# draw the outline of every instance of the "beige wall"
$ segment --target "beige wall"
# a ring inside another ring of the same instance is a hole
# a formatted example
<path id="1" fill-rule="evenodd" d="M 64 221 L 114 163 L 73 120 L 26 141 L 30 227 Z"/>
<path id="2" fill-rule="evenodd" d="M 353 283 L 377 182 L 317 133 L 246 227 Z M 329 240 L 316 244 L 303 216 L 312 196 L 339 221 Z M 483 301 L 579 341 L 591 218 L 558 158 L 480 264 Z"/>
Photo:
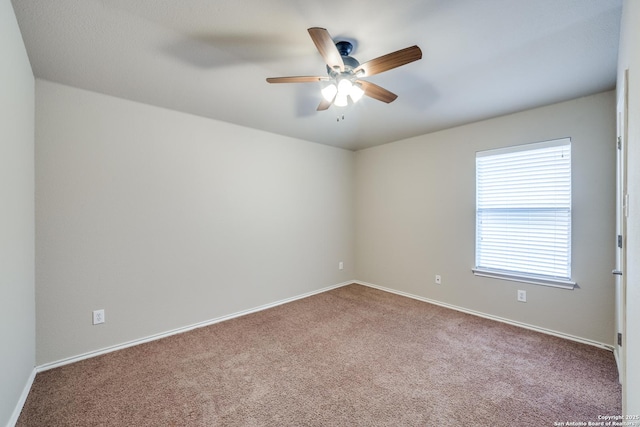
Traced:
<path id="1" fill-rule="evenodd" d="M 353 243 L 353 152 L 302 141 L 37 80 L 36 85 L 36 240 L 37 363 L 44 364 L 224 316 L 335 285 L 354 278 Z M 90 314 L 96 309 L 106 309 L 106 324 L 93 327 Z M 345 262 L 345 270 L 338 270 L 338 261 Z"/>
<path id="2" fill-rule="evenodd" d="M 4 0 L 0 2 L 0 119 L 0 425 L 13 423 L 17 406 L 33 372 L 35 364 L 35 310 L 34 287 L 34 128 L 34 78 L 10 1 Z"/>
<path id="3" fill-rule="evenodd" d="M 615 93 L 609 92 L 463 126 L 356 152 L 356 274 L 359 280 L 447 304 L 605 344 L 612 344 L 614 332 L 614 282 L 610 271 L 614 265 L 615 173 Z M 572 137 L 573 225 L 572 275 L 581 288 L 569 290 L 473 276 L 471 270 L 474 266 L 475 206 L 475 151 L 559 138 Z M 527 290 L 527 303 L 516 302 L 518 289 Z M 433 284 L 436 273 L 442 275 L 442 285 Z"/>
<path id="4" fill-rule="evenodd" d="M 628 136 L 628 187 L 630 206 L 629 211 L 627 235 L 627 256 L 628 264 L 626 273 L 627 283 L 627 326 L 624 349 L 626 349 L 627 367 L 626 377 L 624 380 L 623 397 L 626 414 L 636 415 L 640 414 L 640 365 L 637 360 L 640 353 L 640 222 L 637 218 L 640 214 L 640 159 L 640 3 L 636 0 L 624 0 L 619 56 L 618 79 L 621 87 L 623 73 L 625 69 L 629 69 L 629 106 L 628 115 L 629 119 Z"/>

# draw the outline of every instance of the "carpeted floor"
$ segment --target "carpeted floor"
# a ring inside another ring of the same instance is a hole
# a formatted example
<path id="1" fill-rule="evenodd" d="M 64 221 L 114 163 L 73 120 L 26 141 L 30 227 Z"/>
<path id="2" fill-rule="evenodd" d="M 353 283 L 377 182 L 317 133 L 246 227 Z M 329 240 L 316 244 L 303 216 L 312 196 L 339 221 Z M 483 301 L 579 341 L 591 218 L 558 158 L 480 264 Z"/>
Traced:
<path id="1" fill-rule="evenodd" d="M 598 421 L 598 416 L 621 414 L 621 394 L 613 355 L 608 351 L 511 326 L 358 285 L 350 285 L 267 310 L 37 374 L 17 426 L 457 426 L 553 426 L 557 423 Z"/>

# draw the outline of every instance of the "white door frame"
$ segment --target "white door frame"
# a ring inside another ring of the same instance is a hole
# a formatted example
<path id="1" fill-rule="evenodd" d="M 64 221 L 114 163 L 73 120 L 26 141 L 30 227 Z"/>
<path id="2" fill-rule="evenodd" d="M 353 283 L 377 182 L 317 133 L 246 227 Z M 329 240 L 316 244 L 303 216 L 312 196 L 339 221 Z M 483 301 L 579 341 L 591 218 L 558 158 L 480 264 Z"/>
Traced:
<path id="1" fill-rule="evenodd" d="M 627 141 L 628 107 L 628 70 L 625 70 L 621 89 L 619 93 L 617 105 L 616 172 L 616 263 L 613 273 L 615 277 L 615 307 L 616 317 L 615 321 L 614 354 L 618 368 L 620 382 L 623 389 L 623 413 L 625 413 L 626 406 L 625 402 L 626 388 L 624 381 L 626 370 L 626 257 L 626 224 L 628 213 L 627 168 Z"/>

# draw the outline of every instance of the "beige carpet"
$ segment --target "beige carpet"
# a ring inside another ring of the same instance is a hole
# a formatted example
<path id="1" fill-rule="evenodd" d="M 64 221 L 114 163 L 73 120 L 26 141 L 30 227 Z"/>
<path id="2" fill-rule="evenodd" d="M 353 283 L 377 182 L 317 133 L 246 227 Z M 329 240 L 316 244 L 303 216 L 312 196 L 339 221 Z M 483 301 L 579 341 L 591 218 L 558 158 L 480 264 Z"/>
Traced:
<path id="1" fill-rule="evenodd" d="M 268 310 L 37 374 L 17 426 L 510 426 L 553 426 L 555 422 L 598 421 L 598 416 L 621 414 L 621 394 L 613 355 L 608 351 L 480 318 L 362 286 L 350 285 Z"/>

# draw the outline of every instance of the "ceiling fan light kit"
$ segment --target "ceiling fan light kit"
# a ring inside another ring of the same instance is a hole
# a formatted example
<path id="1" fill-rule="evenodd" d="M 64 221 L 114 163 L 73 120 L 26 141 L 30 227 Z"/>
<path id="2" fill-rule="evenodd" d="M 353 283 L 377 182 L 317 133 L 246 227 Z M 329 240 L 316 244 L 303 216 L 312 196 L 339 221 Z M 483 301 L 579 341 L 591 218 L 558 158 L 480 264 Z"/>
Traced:
<path id="1" fill-rule="evenodd" d="M 332 81 L 325 86 L 321 91 L 323 98 L 329 103 L 333 102 L 334 105 L 341 107 L 348 105 L 348 97 L 354 103 L 358 102 L 365 93 L 360 84 L 356 82 L 353 82 L 348 78 L 341 77 L 336 80 Z"/>
<path id="2" fill-rule="evenodd" d="M 310 36 L 327 65 L 327 77 L 315 76 L 280 77 L 267 78 L 268 83 L 293 83 L 326 82 L 321 91 L 322 99 L 317 109 L 319 111 L 326 110 L 332 105 L 339 107 L 346 107 L 351 99 L 351 103 L 356 103 L 365 95 L 386 103 L 390 103 L 396 99 L 397 95 L 377 85 L 360 78 L 374 75 L 413 62 L 422 58 L 422 52 L 418 46 L 413 46 L 382 56 L 361 64 L 354 58 L 349 55 L 353 49 L 352 43 L 345 41 L 334 42 L 326 29 L 317 27 L 307 29 Z"/>

